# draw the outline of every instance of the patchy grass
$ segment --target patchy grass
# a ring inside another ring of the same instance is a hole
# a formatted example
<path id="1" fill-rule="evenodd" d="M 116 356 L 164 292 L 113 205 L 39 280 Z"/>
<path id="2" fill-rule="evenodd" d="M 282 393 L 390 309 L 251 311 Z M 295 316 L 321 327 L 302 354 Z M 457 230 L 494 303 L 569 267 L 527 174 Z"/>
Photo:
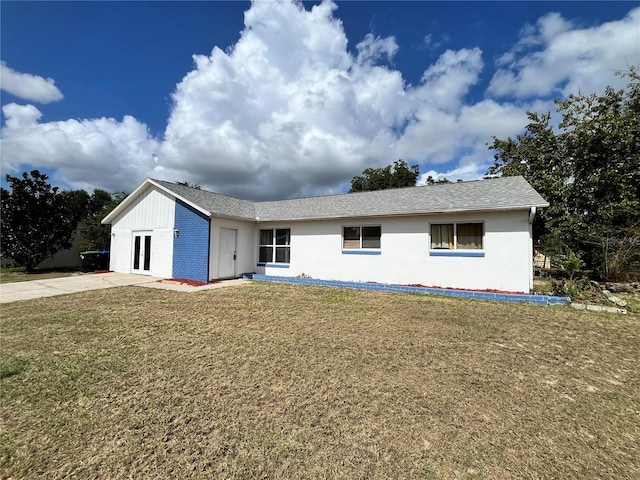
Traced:
<path id="1" fill-rule="evenodd" d="M 533 292 L 540 294 L 552 294 L 552 277 L 537 277 L 537 276 L 533 278 Z"/>
<path id="2" fill-rule="evenodd" d="M 97 291 L 3 305 L 0 332 L 2 368 L 11 373 L 1 380 L 0 476 L 4 478 L 352 478 L 532 478 L 640 478 L 640 368 L 640 323 L 638 315 L 616 316 L 563 308 L 495 303 L 437 297 L 259 283 L 189 294 L 133 287 Z"/>
<path id="3" fill-rule="evenodd" d="M 10 268 L 4 268 L 0 269 L 0 283 L 8 283 L 55 278 L 64 277 L 80 274 L 79 270 L 75 269 L 57 269 L 37 270 L 33 272 L 26 272 L 24 267 L 12 267 Z"/>
<path id="4" fill-rule="evenodd" d="M 579 293 L 579 294 L 572 297 L 572 301 L 583 303 L 602 305 L 612 307 L 617 306 L 605 296 L 600 289 L 592 287 Z M 615 296 L 627 302 L 625 309 L 629 312 L 640 313 L 640 292 L 614 292 Z M 533 284 L 533 293 L 554 295 L 552 283 L 555 280 L 550 277 L 534 277 Z"/>

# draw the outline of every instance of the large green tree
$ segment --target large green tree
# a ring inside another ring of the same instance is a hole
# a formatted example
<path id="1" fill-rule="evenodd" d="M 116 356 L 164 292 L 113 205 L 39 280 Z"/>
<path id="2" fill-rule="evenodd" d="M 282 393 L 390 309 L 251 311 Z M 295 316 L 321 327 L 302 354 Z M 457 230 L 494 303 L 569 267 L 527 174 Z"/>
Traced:
<path id="1" fill-rule="evenodd" d="M 33 270 L 40 262 L 62 249 L 70 248 L 78 222 L 85 214 L 88 195 L 83 191 L 62 192 L 58 187 L 52 187 L 48 182 L 48 176 L 35 169 L 29 173 L 24 172 L 21 177 L 5 176 L 11 191 L 0 189 L 1 203 L 1 244 L 3 256 L 12 259 L 29 270 Z"/>
<path id="2" fill-rule="evenodd" d="M 82 239 L 80 245 L 81 250 L 106 250 L 110 248 L 110 226 L 101 224 L 102 220 L 126 198 L 127 194 L 123 192 L 109 193 L 103 190 L 96 189 L 93 193 L 90 199 L 87 215 L 81 225 Z"/>
<path id="3" fill-rule="evenodd" d="M 553 127 L 550 113 L 528 113 L 529 122 L 523 134 L 505 140 L 494 138 L 489 148 L 496 151 L 495 160 L 487 173 L 501 175 L 522 175 L 550 202 L 550 208 L 541 210 L 534 224 L 534 237 L 549 254 L 577 254 L 595 275 L 614 280 L 638 276 L 640 250 L 640 79 L 635 69 L 624 74 L 629 81 L 628 87 L 618 90 L 609 87 L 601 94 L 576 94 L 555 103 L 563 118 L 557 128 Z"/>
<path id="4" fill-rule="evenodd" d="M 362 175 L 353 177 L 349 193 L 367 191 L 371 191 L 405 187 L 415 186 L 419 173 L 419 165 L 414 165 L 409 167 L 405 161 L 400 159 L 395 161 L 393 165 L 389 165 L 381 168 L 368 168 L 364 170 Z"/>

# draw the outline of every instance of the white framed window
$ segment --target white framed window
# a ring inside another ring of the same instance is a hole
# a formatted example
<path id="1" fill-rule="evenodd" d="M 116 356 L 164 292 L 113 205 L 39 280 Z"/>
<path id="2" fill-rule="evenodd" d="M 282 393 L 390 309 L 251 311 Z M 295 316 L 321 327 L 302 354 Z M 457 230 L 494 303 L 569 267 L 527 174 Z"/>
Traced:
<path id="1" fill-rule="evenodd" d="M 482 250 L 484 247 L 484 223 L 480 222 L 460 222 L 458 223 L 432 223 L 430 226 L 430 250 Z"/>
<path id="2" fill-rule="evenodd" d="M 259 252 L 258 259 L 259 263 L 290 263 L 290 229 L 262 229 L 259 233 Z"/>
<path id="3" fill-rule="evenodd" d="M 380 249 L 381 245 L 381 225 L 375 226 L 343 226 L 342 247 L 345 250 L 368 249 Z"/>

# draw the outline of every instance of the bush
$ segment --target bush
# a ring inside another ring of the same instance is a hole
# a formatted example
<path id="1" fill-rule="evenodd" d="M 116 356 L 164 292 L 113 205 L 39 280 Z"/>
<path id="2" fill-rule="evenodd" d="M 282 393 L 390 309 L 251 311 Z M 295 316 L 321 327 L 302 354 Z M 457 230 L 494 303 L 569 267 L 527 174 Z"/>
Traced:
<path id="1" fill-rule="evenodd" d="M 562 263 L 562 267 L 567 273 L 571 282 L 577 274 L 581 272 L 584 268 L 584 262 L 578 257 L 572 253 L 564 259 Z"/>
<path id="2" fill-rule="evenodd" d="M 586 277 L 581 277 L 574 280 L 571 279 L 567 280 L 552 280 L 551 284 L 552 294 L 558 296 L 563 296 L 576 297 L 586 291 L 591 289 L 591 285 L 590 280 Z"/>

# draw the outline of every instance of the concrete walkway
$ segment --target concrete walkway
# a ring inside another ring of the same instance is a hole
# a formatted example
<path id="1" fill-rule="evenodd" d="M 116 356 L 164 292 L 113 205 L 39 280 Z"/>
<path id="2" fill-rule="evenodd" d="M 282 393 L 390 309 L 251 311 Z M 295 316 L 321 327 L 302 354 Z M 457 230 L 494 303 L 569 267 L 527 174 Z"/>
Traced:
<path id="1" fill-rule="evenodd" d="M 249 281 L 240 279 L 229 280 L 197 287 L 174 283 L 167 283 L 156 277 L 111 272 L 96 274 L 83 274 L 66 277 L 0 284 L 0 304 L 19 301 L 87 291 L 92 290 L 124 286 L 136 286 L 185 292 L 194 292 L 247 283 Z"/>

